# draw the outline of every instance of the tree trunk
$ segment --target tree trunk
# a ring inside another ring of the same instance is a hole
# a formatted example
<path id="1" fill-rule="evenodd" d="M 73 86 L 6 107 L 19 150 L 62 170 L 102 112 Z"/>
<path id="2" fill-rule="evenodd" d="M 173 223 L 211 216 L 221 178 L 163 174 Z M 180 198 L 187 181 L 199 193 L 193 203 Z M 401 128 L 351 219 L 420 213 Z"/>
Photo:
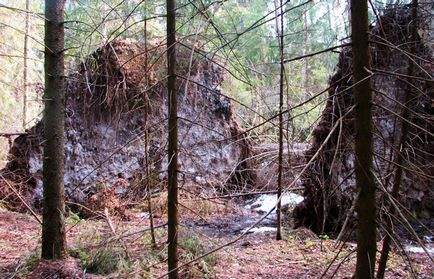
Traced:
<path id="1" fill-rule="evenodd" d="M 64 0 L 46 0 L 45 5 L 45 74 L 44 113 L 43 117 L 44 129 L 43 181 L 44 195 L 42 238 L 42 258 L 47 259 L 60 259 L 66 256 L 66 245 L 64 221 L 64 182 L 63 178 L 64 166 L 64 52 L 64 31 L 63 22 Z"/>
<path id="2" fill-rule="evenodd" d="M 146 176 L 146 186 L 148 206 L 149 214 L 150 226 L 151 242 L 154 248 L 156 248 L 156 242 L 154 226 L 152 205 L 151 184 L 151 169 L 149 157 L 149 114 L 150 104 L 148 100 L 148 94 L 143 94 L 145 101 L 146 106 L 145 113 L 145 154 Z M 144 20 L 144 43 L 145 51 L 145 70 L 147 76 L 149 74 L 148 63 L 147 30 L 147 14 L 146 16 L 147 11 L 146 2 L 144 7 L 145 11 Z M 148 81 L 146 78 L 145 84 L 145 88 L 148 89 Z"/>
<path id="3" fill-rule="evenodd" d="M 276 23 L 276 27 L 278 33 L 279 38 L 280 70 L 279 98 L 279 143 L 278 166 L 278 175 L 277 196 L 277 200 L 278 200 L 276 209 L 277 215 L 277 225 L 276 240 L 282 240 L 281 225 L 281 206 L 282 186 L 282 182 L 283 150 L 283 117 L 282 110 L 283 112 L 284 86 L 284 61 L 283 52 L 284 48 L 283 41 L 284 43 L 283 30 L 283 12 L 282 1 L 280 0 L 280 16 L 276 17 L 280 20 L 280 29 Z"/>
<path id="4" fill-rule="evenodd" d="M 369 72 L 370 66 L 370 58 L 368 38 L 368 10 L 367 1 L 351 0 L 352 54 L 353 52 L 353 92 L 356 106 L 355 117 L 355 160 L 356 188 L 359 193 L 359 197 L 356 210 L 358 218 L 357 243 L 357 261 L 355 274 L 355 278 L 373 278 L 375 267 L 376 241 L 376 211 L 375 196 L 376 190 L 372 172 L 373 162 L 372 117 L 372 99 L 371 80 Z"/>
<path id="5" fill-rule="evenodd" d="M 169 114 L 168 127 L 168 163 L 169 161 L 168 169 L 168 261 L 169 279 L 178 279 L 178 272 L 177 268 L 178 264 L 178 253 L 177 249 L 178 235 L 177 228 L 178 230 L 178 184 L 177 180 L 178 168 L 178 131 L 177 106 L 176 77 L 176 27 L 175 0 L 167 0 L 167 49 L 168 77 L 168 110 Z"/>
<path id="6" fill-rule="evenodd" d="M 28 60 L 29 46 L 30 14 L 31 0 L 26 0 L 26 8 L 25 31 L 24 41 L 23 58 L 23 64 L 24 62 L 23 69 L 23 118 L 22 125 L 24 131 L 26 128 L 27 120 L 27 116 L 28 108 L 27 110 L 28 88 Z"/>
<path id="7" fill-rule="evenodd" d="M 309 65 L 309 57 L 305 57 L 307 58 L 304 58 L 304 72 L 302 73 L 303 79 L 303 84 L 302 84 L 304 92 L 304 101 L 307 101 L 310 97 L 310 81 L 309 74 L 310 76 Z M 308 19 L 309 7 L 306 7 L 303 17 L 304 33 L 304 40 L 303 55 L 310 53 L 309 46 L 309 32 Z"/>

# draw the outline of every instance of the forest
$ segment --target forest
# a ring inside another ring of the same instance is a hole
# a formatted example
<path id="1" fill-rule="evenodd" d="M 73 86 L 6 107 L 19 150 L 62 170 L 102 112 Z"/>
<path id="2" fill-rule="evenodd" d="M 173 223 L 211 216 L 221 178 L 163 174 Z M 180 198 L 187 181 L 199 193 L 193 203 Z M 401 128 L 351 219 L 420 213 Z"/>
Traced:
<path id="1" fill-rule="evenodd" d="M 0 0 L 0 257 L 0 278 L 247 278 L 434 278 L 434 175 L 433 2 L 422 0 L 13 0 Z"/>

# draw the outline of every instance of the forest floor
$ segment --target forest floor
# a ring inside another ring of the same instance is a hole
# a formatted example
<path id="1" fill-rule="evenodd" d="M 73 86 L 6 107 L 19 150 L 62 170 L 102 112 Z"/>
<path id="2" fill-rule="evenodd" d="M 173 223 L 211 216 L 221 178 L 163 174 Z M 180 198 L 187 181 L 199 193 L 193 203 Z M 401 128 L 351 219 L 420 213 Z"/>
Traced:
<path id="1" fill-rule="evenodd" d="M 351 278 L 355 265 L 355 243 L 337 243 L 326 236 L 319 238 L 307 229 L 290 230 L 287 226 L 283 232 L 283 240 L 275 241 L 275 232 L 263 226 L 263 231 L 247 234 L 239 239 L 242 232 L 241 227 L 245 221 L 246 214 L 253 218 L 260 216 L 248 212 L 243 208 L 225 200 L 201 203 L 191 198 L 183 201 L 181 213 L 182 218 L 179 236 L 180 248 L 180 264 L 187 262 L 215 248 L 237 240 L 236 242 L 183 268 L 181 278 L 323 278 Z M 154 201 L 155 206 L 156 246 L 152 244 L 149 229 L 149 219 L 146 213 L 139 207 L 127 210 L 128 218 L 123 220 L 114 216 L 95 219 L 81 219 L 72 213 L 66 220 L 69 259 L 61 262 L 49 263 L 39 260 L 40 246 L 40 226 L 33 216 L 0 209 L 0 270 L 1 278 L 155 278 L 164 277 L 166 270 L 166 254 L 165 213 L 162 199 Z M 407 253 L 416 278 L 434 278 L 434 270 L 432 262 L 425 253 Z M 411 278 L 411 268 L 394 248 L 386 272 L 386 278 Z"/>

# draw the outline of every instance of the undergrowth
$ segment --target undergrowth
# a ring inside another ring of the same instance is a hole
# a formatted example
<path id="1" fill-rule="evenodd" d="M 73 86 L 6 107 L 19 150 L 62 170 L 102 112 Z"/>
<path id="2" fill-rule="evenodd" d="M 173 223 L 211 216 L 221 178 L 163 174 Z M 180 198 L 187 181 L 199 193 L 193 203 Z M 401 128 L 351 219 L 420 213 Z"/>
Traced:
<path id="1" fill-rule="evenodd" d="M 182 250 L 181 257 L 181 261 L 186 262 L 190 261 L 206 253 L 210 249 L 206 247 L 201 239 L 192 232 L 190 231 L 186 231 L 179 244 Z M 212 278 L 215 273 L 214 267 L 217 263 L 218 258 L 216 254 L 210 254 L 199 260 L 191 264 L 183 273 L 183 278 Z"/>

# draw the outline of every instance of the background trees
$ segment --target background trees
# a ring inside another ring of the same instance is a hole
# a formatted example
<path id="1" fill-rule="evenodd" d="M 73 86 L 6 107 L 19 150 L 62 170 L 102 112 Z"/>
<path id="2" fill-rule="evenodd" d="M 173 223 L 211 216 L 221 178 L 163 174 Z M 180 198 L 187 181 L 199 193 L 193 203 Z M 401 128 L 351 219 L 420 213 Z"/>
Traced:
<path id="1" fill-rule="evenodd" d="M 241 116 L 239 119 L 247 128 L 260 123 L 265 115 L 274 113 L 278 107 L 278 98 L 279 60 L 278 47 L 275 35 L 274 6 L 260 0 L 254 0 L 247 4 L 243 1 L 217 2 L 179 3 L 178 30 L 181 39 L 187 43 L 196 41 L 197 45 L 222 60 L 232 74 L 227 75 L 222 87 L 230 95 L 254 110 L 235 104 Z M 165 36 L 164 1 L 154 1 L 145 5 L 139 1 L 80 1 L 67 1 L 65 8 L 65 60 L 67 71 L 71 70 L 98 47 L 114 39 L 132 39 L 143 40 L 143 20 L 147 21 L 148 42 L 157 43 Z M 313 52 L 333 45 L 343 29 L 343 23 L 335 19 L 342 16 L 343 9 L 332 9 L 328 12 L 330 4 L 341 8 L 341 3 L 320 2 L 303 5 L 303 1 L 293 2 L 283 2 L 285 56 L 290 57 L 304 54 L 302 45 L 306 31 L 312 39 L 308 50 Z M 15 113 L 22 119 L 22 111 L 13 111 L 17 103 L 22 103 L 25 89 L 23 85 L 23 47 L 12 44 L 16 37 L 21 37 L 24 42 L 26 13 L 21 13 L 25 8 L 24 2 L 22 6 L 7 5 L 0 10 L 3 14 L 1 23 L 5 41 L 0 59 L 16 65 L 16 71 L 6 71 L 2 84 L 2 112 L 9 111 L 1 117 L 6 119 Z M 286 70 L 286 75 L 290 80 L 288 91 L 288 102 L 294 104 L 303 99 L 307 91 L 315 92 L 324 87 L 337 59 L 337 54 L 310 57 L 307 65 L 303 60 L 295 61 Z M 42 83 L 42 19 L 37 14 L 43 5 L 37 0 L 32 2 L 30 40 L 28 63 L 29 94 L 28 98 L 28 121 L 35 120 L 41 108 L 40 104 Z M 301 115 L 294 119 L 294 132 L 289 135 L 299 141 L 305 141 L 309 136 L 309 132 L 322 107 L 320 98 L 312 101 L 303 108 L 295 109 L 293 113 Z M 271 125 L 266 124 L 253 131 L 258 140 L 270 138 L 277 142 L 277 138 L 271 135 L 277 131 L 275 124 Z M 304 90 L 307 81 L 303 78 L 307 68 L 310 73 L 308 90 Z M 1 130 L 19 130 L 18 126 L 0 126 Z M 4 140 L 1 157 L 5 158 L 8 149 Z M 15 21 L 16 16 L 23 17 L 23 21 Z M 305 108 L 312 111 L 306 114 L 301 113 Z M 4 121 L 4 125 L 14 121 Z M 306 17 L 308 26 L 304 26 Z M 264 136 L 271 131 L 270 136 Z"/>
<path id="2" fill-rule="evenodd" d="M 42 13 L 40 1 L 29 1 L 28 12 L 26 6 L 26 1 L 19 1 L 19 2 L 0 4 L 0 34 L 3 38 L 0 44 L 0 62 L 2 66 L 0 69 L 0 119 L 0 131 L 22 131 L 24 119 L 24 111 L 26 111 L 28 126 L 35 123 L 35 118 L 40 118 L 41 102 L 43 90 L 43 17 L 38 15 Z M 4 138 L 0 138 L 0 161 L 6 160 L 7 142 Z M 30 19 L 29 30 L 26 29 L 26 21 Z M 24 110 L 24 94 L 26 97 L 26 107 Z M 27 40 L 27 46 L 24 45 Z M 26 77 L 23 76 L 26 71 Z"/>

